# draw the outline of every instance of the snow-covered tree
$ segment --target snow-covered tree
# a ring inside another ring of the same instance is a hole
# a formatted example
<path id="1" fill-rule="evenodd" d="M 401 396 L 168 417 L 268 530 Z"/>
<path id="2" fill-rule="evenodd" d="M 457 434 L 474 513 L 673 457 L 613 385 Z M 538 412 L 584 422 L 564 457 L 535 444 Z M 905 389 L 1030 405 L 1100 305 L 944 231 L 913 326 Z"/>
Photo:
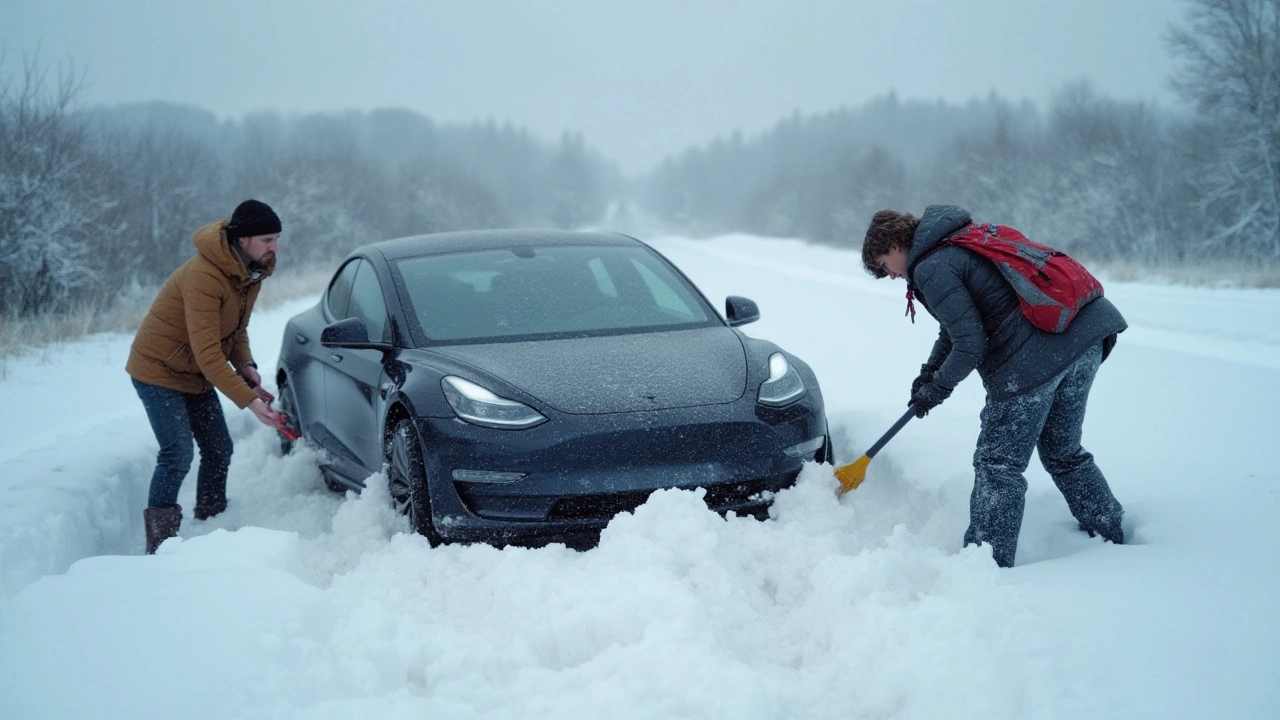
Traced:
<path id="1" fill-rule="evenodd" d="M 1035 202 L 1031 190 L 1041 182 L 1044 156 L 1039 128 L 1029 127 L 1022 117 L 1006 110 L 1000 110 L 990 125 L 982 129 L 956 135 L 951 144 L 940 153 L 932 168 L 925 176 L 926 201 L 921 205 L 936 203 L 957 204 L 966 207 L 975 217 L 985 221 L 1011 224 L 1034 238 L 1040 236 L 1033 224 L 1041 210 Z"/>
<path id="2" fill-rule="evenodd" d="M 1203 182 L 1200 203 L 1206 213 L 1222 215 L 1212 239 L 1250 259 L 1280 260 L 1280 0 L 1190 0 L 1185 22 L 1170 33 L 1169 47 L 1182 64 L 1173 86 L 1199 109 L 1207 120 L 1218 127 L 1225 142 L 1220 155 Z"/>
<path id="3" fill-rule="evenodd" d="M 72 71 L 62 72 L 51 86 L 46 72 L 33 61 L 27 61 L 21 74 L 13 81 L 0 74 L 0 316 L 30 316 L 63 310 L 85 293 L 93 290 L 101 267 L 110 262 L 110 251 L 120 231 L 102 223 L 113 203 L 103 190 L 98 163 L 81 127 L 70 119 L 69 110 L 81 86 L 81 78 Z"/>
<path id="4" fill-rule="evenodd" d="M 1044 141 L 1045 146 L 1035 185 L 1026 189 L 1040 209 L 1027 232 L 1035 228 L 1040 240 L 1086 257 L 1119 258 L 1141 262 L 1154 262 L 1162 257 L 1168 229 L 1161 208 L 1159 163 L 1165 146 L 1152 113 L 1142 104 L 1116 102 L 1098 94 L 1087 81 L 1068 84 L 1056 94 L 1050 111 Z"/>
<path id="5" fill-rule="evenodd" d="M 192 233 L 199 226 L 229 216 L 229 201 L 223 197 L 225 181 L 222 165 L 210 146 L 205 142 L 184 132 L 180 127 L 149 124 L 109 134 L 100 139 L 104 154 L 112 166 L 112 192 L 119 201 L 112 214 L 124 229 L 123 248 L 128 256 L 116 263 L 112 274 L 120 282 L 154 282 L 162 279 L 195 252 L 191 242 Z"/>
<path id="6" fill-rule="evenodd" d="M 280 163 L 251 174 L 252 180 L 246 181 L 243 197 L 259 197 L 272 206 L 282 218 L 282 256 L 324 262 L 343 256 L 355 247 L 386 238 L 385 183 L 375 168 L 361 157 L 348 153 L 309 153 L 295 155 Z"/>

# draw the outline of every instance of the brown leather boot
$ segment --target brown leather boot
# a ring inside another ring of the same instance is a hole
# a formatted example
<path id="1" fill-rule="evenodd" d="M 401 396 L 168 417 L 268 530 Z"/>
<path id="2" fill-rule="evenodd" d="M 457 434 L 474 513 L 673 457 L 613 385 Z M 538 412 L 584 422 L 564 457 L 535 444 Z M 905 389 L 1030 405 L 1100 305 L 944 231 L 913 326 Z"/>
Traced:
<path id="1" fill-rule="evenodd" d="M 182 518 L 182 509 L 178 504 L 148 508 L 144 510 L 144 523 L 146 535 L 146 554 L 153 554 L 164 541 L 178 534 Z"/>

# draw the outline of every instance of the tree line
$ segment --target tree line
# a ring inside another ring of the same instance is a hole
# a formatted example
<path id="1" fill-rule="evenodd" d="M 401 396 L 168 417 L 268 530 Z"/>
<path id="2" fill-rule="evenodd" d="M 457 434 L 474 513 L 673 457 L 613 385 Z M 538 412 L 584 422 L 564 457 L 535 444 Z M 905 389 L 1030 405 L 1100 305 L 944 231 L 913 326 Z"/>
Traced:
<path id="1" fill-rule="evenodd" d="M 16 77 L 0 81 L 0 319 L 69 312 L 88 302 L 100 305 L 134 289 L 153 287 L 192 254 L 191 235 L 198 226 L 227 217 L 238 202 L 251 196 L 269 202 L 284 219 L 284 239 L 291 266 L 326 266 L 361 244 L 392 237 L 452 230 L 511 226 L 580 227 L 602 216 L 607 199 L 621 194 L 622 176 L 576 133 L 565 132 L 555 144 L 544 141 L 512 124 L 441 125 L 420 114 L 399 109 L 286 118 L 271 111 L 225 122 L 203 109 L 159 103 L 78 111 L 74 106 L 85 76 L 66 68 L 56 75 L 30 60 Z"/>
<path id="2" fill-rule="evenodd" d="M 424 232 L 506 226 L 578 227 L 602 222 L 609 207 L 635 208 L 675 229 L 697 234 L 742 231 L 857 247 L 872 213 L 885 207 L 918 211 L 934 201 L 965 205 L 976 217 L 1009 224 L 1084 259 L 1120 260 L 1137 265 L 1204 264 L 1280 268 L 1280 0 L 1188 0 L 1187 16 L 1166 38 L 1179 67 L 1171 81 L 1195 112 L 1187 114 L 1108 97 L 1081 80 L 1060 89 L 1045 109 L 992 96 L 960 105 L 900 100 L 894 95 L 815 116 L 792 115 L 758 137 L 728 136 L 668 159 L 646 178 L 630 181 L 574 132 L 549 143 L 512 124 L 441 125 L 416 112 L 392 110 L 284 117 L 271 111 L 225 121 L 202 109 L 162 104 L 76 110 L 84 75 L 68 69 L 56 75 L 30 61 L 13 77 L 0 72 L 0 320 L 74 311 L 80 304 L 146 292 L 191 254 L 191 232 L 252 196 L 268 202 L 282 215 L 290 265 L 326 265 L 364 242 Z M 624 212 L 604 224 L 628 221 Z"/>
<path id="3" fill-rule="evenodd" d="M 1083 80 L 1059 89 L 1046 110 L 992 96 L 963 105 L 901 101 L 892 94 L 860 106 L 814 116 L 793 115 L 749 142 L 737 134 L 685 152 L 661 165 L 647 184 L 647 204 L 662 220 L 708 232 L 736 230 L 858 247 L 872 213 L 884 207 L 919 212 L 929 203 L 965 205 L 976 217 L 1017 226 L 1029 235 L 1083 257 L 1151 265 L 1198 263 L 1280 266 L 1280 0 L 1191 0 L 1185 21 L 1170 31 L 1167 45 L 1180 66 L 1171 83 L 1196 112 L 1177 115 L 1140 102 L 1112 100 Z"/>

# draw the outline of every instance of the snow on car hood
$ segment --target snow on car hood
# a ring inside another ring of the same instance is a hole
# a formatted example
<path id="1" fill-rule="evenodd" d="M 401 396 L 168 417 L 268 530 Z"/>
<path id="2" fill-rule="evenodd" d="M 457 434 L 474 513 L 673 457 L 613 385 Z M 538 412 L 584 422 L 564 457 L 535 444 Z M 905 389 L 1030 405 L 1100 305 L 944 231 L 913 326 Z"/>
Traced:
<path id="1" fill-rule="evenodd" d="M 433 351 L 496 375 L 561 412 L 591 414 L 638 411 L 728 403 L 740 399 L 746 387 L 746 353 L 737 334 L 723 326 L 666 332 L 439 347 Z"/>

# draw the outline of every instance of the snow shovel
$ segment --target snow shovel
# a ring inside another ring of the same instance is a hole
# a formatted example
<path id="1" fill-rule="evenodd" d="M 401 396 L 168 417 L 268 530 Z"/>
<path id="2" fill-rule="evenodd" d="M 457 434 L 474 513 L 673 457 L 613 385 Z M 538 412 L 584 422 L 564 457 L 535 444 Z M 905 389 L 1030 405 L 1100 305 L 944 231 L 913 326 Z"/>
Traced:
<path id="1" fill-rule="evenodd" d="M 857 488 L 864 481 L 867 468 L 871 460 L 906 423 L 915 415 L 916 409 L 914 403 L 909 406 L 906 413 L 863 455 L 852 463 L 837 467 L 834 472 L 841 485 L 837 494 L 841 495 Z"/>

